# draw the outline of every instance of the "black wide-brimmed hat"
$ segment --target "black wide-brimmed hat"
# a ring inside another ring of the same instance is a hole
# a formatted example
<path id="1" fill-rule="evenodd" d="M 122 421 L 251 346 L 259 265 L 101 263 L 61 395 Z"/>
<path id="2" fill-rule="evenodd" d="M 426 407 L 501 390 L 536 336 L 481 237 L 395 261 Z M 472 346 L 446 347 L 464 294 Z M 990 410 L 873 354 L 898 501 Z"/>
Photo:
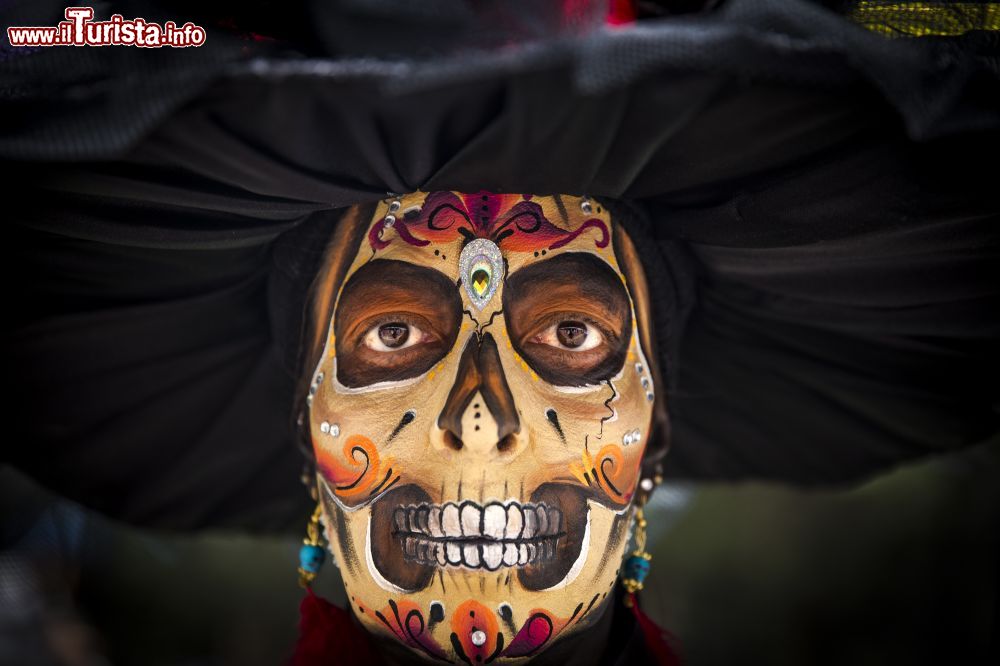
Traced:
<path id="1" fill-rule="evenodd" d="M 5 158 L 11 415 L 5 457 L 53 489 L 113 516 L 160 527 L 238 526 L 264 530 L 295 527 L 309 510 L 299 479 L 304 459 L 293 443 L 291 405 L 305 292 L 344 207 L 418 189 L 583 194 L 625 202 L 651 283 L 674 437 L 667 476 L 707 480 L 766 479 L 809 485 L 854 482 L 902 461 L 982 442 L 998 433 L 1000 305 L 997 178 L 991 163 L 1000 147 L 999 32 L 972 3 L 918 15 L 898 9 L 908 3 L 729 0 L 722 2 L 641 2 L 607 21 L 607 2 L 574 3 L 426 1 L 242 2 L 98 2 L 96 14 L 198 23 L 208 31 L 201 48 L 2 47 L 0 153 Z M 61 21 L 65 2 L 5 2 L 3 26 L 46 26 Z"/>

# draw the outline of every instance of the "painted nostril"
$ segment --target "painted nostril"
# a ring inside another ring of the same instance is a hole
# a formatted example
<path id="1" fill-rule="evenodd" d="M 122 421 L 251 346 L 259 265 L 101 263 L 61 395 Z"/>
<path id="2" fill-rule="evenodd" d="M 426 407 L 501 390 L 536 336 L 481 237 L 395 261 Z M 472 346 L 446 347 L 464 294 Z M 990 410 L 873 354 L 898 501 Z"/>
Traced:
<path id="1" fill-rule="evenodd" d="M 461 439 L 449 430 L 444 431 L 444 440 L 447 447 L 457 451 L 462 449 L 464 445 Z"/>
<path id="2" fill-rule="evenodd" d="M 514 434 L 506 434 L 497 444 L 497 449 L 502 452 L 508 451 L 513 449 L 516 442 L 516 438 Z"/>

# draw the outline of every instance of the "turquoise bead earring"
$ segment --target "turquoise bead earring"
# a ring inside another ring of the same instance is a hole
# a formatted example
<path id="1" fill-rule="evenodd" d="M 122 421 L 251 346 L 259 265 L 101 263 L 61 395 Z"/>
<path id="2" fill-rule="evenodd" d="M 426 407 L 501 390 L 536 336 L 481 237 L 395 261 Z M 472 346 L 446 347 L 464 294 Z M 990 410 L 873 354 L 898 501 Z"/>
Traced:
<path id="1" fill-rule="evenodd" d="M 322 503 L 318 503 L 307 525 L 307 533 L 299 552 L 300 565 L 298 569 L 299 577 L 299 585 L 304 588 L 308 588 L 319 572 L 326 558 L 326 550 L 321 535 L 319 523 L 322 513 Z"/>
<path id="2" fill-rule="evenodd" d="M 644 478 L 640 481 L 639 488 L 640 492 L 636 495 L 636 500 L 634 537 L 636 548 L 623 564 L 622 573 L 622 584 L 627 593 L 624 598 L 625 605 L 631 607 L 635 602 L 635 594 L 643 589 L 645 580 L 650 572 L 652 555 L 646 550 L 647 535 L 646 531 L 647 523 L 644 513 L 644 507 L 656 486 L 662 481 L 662 477 L 658 472 L 654 479 Z"/>

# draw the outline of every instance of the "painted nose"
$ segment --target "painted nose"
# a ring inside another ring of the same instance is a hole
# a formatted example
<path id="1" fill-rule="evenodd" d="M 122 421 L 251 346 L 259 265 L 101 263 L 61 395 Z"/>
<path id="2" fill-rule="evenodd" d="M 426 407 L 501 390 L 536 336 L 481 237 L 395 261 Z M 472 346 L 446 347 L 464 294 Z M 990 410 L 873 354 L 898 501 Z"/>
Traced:
<path id="1" fill-rule="evenodd" d="M 488 333 L 481 337 L 473 336 L 468 341 L 461 357 L 455 383 L 438 418 L 438 426 L 443 432 L 444 445 L 452 450 L 486 454 L 513 454 L 519 447 L 520 423 L 515 403 L 504 374 L 494 338 Z"/>

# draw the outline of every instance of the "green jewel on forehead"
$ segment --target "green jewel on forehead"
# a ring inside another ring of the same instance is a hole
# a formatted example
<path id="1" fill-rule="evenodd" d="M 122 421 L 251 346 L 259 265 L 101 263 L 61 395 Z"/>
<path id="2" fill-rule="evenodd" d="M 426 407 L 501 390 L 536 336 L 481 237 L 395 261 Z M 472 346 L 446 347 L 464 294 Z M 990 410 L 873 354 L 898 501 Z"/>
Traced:
<path id="1" fill-rule="evenodd" d="M 477 309 L 481 309 L 490 301 L 503 277 L 504 270 L 501 252 L 495 243 L 487 239 L 478 238 L 468 243 L 462 251 L 459 260 L 459 273 L 462 283 L 471 302 Z"/>

